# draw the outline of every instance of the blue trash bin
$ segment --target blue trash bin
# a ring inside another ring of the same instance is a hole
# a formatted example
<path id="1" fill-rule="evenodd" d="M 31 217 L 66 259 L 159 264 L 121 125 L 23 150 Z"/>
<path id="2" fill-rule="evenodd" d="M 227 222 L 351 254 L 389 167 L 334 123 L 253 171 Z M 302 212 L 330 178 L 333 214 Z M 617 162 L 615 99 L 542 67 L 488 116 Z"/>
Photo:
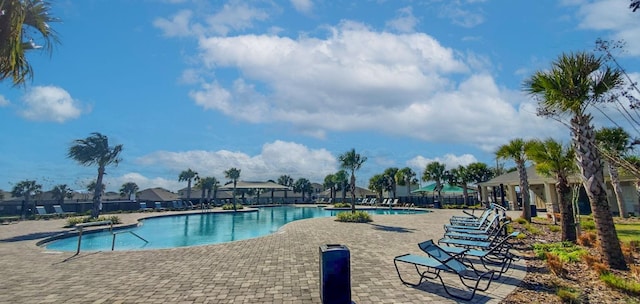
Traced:
<path id="1" fill-rule="evenodd" d="M 326 244 L 320 246 L 320 295 L 323 304 L 351 304 L 350 265 L 350 251 L 346 246 L 337 244 Z"/>

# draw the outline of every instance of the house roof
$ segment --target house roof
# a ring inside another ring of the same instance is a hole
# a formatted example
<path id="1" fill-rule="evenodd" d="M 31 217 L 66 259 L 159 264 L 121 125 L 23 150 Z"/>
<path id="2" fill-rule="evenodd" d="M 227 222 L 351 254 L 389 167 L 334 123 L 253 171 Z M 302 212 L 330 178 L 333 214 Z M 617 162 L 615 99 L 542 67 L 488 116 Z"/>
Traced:
<path id="1" fill-rule="evenodd" d="M 144 201 L 172 201 L 180 199 L 178 195 L 167 190 L 159 187 L 155 188 L 151 188 L 143 190 L 136 194 L 137 200 Z"/>
<path id="2" fill-rule="evenodd" d="M 237 181 L 236 185 L 236 189 L 264 189 L 287 190 L 293 190 L 289 187 L 278 184 L 274 182 L 245 181 Z M 233 183 L 229 183 L 219 188 L 220 190 L 224 190 L 233 189 Z"/>
<path id="3" fill-rule="evenodd" d="M 500 184 L 506 185 L 519 186 L 519 175 L 517 170 L 496 177 L 486 182 L 479 183 L 479 185 L 486 187 L 491 187 L 500 186 Z M 546 177 L 537 173 L 533 165 L 526 168 L 527 178 L 529 184 L 535 184 L 556 183 L 555 179 L 552 177 Z M 581 181 L 579 173 L 576 173 L 568 177 L 570 183 L 580 183 Z M 636 180 L 636 177 L 620 174 L 620 181 L 631 181 Z M 608 166 L 604 165 L 604 174 L 605 180 L 610 180 Z"/>

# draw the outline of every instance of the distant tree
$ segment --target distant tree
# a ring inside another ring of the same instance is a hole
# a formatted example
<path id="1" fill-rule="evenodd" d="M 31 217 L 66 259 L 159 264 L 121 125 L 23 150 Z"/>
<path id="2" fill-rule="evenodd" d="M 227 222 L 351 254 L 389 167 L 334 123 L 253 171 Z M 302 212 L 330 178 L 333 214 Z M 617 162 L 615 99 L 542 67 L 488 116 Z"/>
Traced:
<path id="1" fill-rule="evenodd" d="M 463 199 L 465 205 L 469 205 L 468 196 L 468 187 L 469 183 L 473 182 L 473 176 L 469 173 L 471 173 L 467 167 L 461 165 L 456 168 L 446 171 L 445 174 L 448 184 L 457 186 L 463 188 Z"/>
<path id="2" fill-rule="evenodd" d="M 11 192 L 12 196 L 17 197 L 23 197 L 24 199 L 22 205 L 21 211 L 22 219 L 25 219 L 26 215 L 26 209 L 30 207 L 32 211 L 36 208 L 31 208 L 30 201 L 31 198 L 40 193 L 42 186 L 34 180 L 25 180 L 16 184 L 13 188 Z"/>
<path id="3" fill-rule="evenodd" d="M 445 165 L 436 161 L 427 164 L 423 172 L 422 179 L 424 181 L 434 181 L 435 183 L 434 191 L 437 192 L 437 196 L 439 200 L 441 195 L 441 191 L 443 187 L 443 182 L 446 177 L 445 175 L 446 169 Z"/>
<path id="4" fill-rule="evenodd" d="M 230 179 L 233 183 L 233 203 L 234 211 L 237 211 L 236 194 L 236 188 L 238 179 L 240 178 L 241 170 L 236 168 L 230 168 L 224 172 L 225 176 L 225 178 Z"/>
<path id="5" fill-rule="evenodd" d="M 63 204 L 64 202 L 64 198 L 69 199 L 73 198 L 73 190 L 69 188 L 66 184 L 61 184 L 53 187 L 51 191 L 52 197 L 58 204 Z"/>
<path id="6" fill-rule="evenodd" d="M 324 179 L 323 187 L 330 190 L 330 196 L 331 202 L 334 202 L 335 198 L 334 193 L 336 187 L 335 178 L 333 174 L 328 174 Z"/>
<path id="7" fill-rule="evenodd" d="M 571 117 L 570 122 L 564 124 L 569 127 L 583 185 L 588 196 L 605 262 L 610 268 L 622 270 L 627 269 L 627 265 L 623 255 L 610 209 L 605 186 L 602 159 L 597 147 L 594 128 L 592 124 L 593 117 L 587 110 L 591 105 L 609 100 L 610 92 L 620 88 L 624 84 L 622 73 L 604 64 L 602 59 L 590 53 L 581 52 L 579 53 L 563 54 L 553 63 L 551 68 L 536 72 L 524 83 L 525 91 L 539 100 L 539 115 L 549 117 L 560 121 L 564 118 Z"/>
<path id="8" fill-rule="evenodd" d="M 88 138 L 75 140 L 73 145 L 69 148 L 68 157 L 73 159 L 83 166 L 87 166 L 98 165 L 98 174 L 96 182 L 97 186 L 94 191 L 93 202 L 93 207 L 91 215 L 92 218 L 97 218 L 100 213 L 100 209 L 102 204 L 102 195 L 104 190 L 103 183 L 103 177 L 105 173 L 106 166 L 111 165 L 117 166 L 121 160 L 119 156 L 123 148 L 122 144 L 111 147 L 109 145 L 107 136 L 94 132 Z"/>
<path id="9" fill-rule="evenodd" d="M 123 197 L 131 198 L 130 197 L 135 194 L 139 191 L 139 189 L 138 185 L 134 182 L 125 182 L 121 187 L 119 191 L 120 195 Z"/>
<path id="10" fill-rule="evenodd" d="M 382 199 L 382 194 L 384 190 L 386 185 L 386 181 L 384 175 L 382 174 L 377 174 L 373 176 L 372 176 L 369 181 L 369 186 L 368 186 L 372 191 L 376 192 L 378 199 Z"/>
<path id="11" fill-rule="evenodd" d="M 305 200 L 305 193 L 311 194 L 312 192 L 312 188 L 311 183 L 308 179 L 304 178 L 299 178 L 293 185 L 293 189 L 294 193 L 302 193 L 302 202 L 306 201 Z"/>
<path id="12" fill-rule="evenodd" d="M 493 172 L 488 166 L 487 164 L 480 162 L 475 162 L 467 165 L 467 170 L 469 175 L 472 182 L 476 183 L 477 186 L 478 196 L 481 201 L 483 196 L 482 193 L 482 187 L 478 184 L 489 180 L 494 177 Z"/>
<path id="13" fill-rule="evenodd" d="M 198 187 L 202 190 L 201 197 L 204 201 L 206 196 L 206 202 L 210 202 L 211 200 L 212 193 L 216 192 L 219 184 L 219 181 L 214 177 L 199 177 L 197 183 L 197 187 Z"/>
<path id="14" fill-rule="evenodd" d="M 178 181 L 181 182 L 186 181 L 187 183 L 187 201 L 191 202 L 190 201 L 191 199 L 191 194 L 192 180 L 194 180 L 198 175 L 198 173 L 189 168 L 187 170 L 183 171 L 179 174 Z"/>
<path id="15" fill-rule="evenodd" d="M 631 149 L 631 139 L 629 134 L 621 127 L 614 128 L 602 128 L 596 131 L 596 141 L 601 153 L 609 155 L 613 158 L 618 159 L 622 159 L 627 152 Z M 611 180 L 617 203 L 620 217 L 626 218 L 627 214 L 619 176 L 619 168 L 616 162 L 612 161 L 606 162 Z"/>
<path id="16" fill-rule="evenodd" d="M 86 190 L 91 193 L 95 192 L 96 190 L 96 182 L 95 180 L 91 180 L 86 186 Z M 106 186 L 103 182 L 101 189 L 102 189 L 102 194 L 100 195 L 104 195 L 106 187 Z"/>
<path id="17" fill-rule="evenodd" d="M 351 201 L 351 207 L 352 213 L 355 213 L 355 199 L 356 179 L 355 172 L 360 169 L 363 163 L 366 162 L 367 158 L 356 153 L 355 149 L 351 149 L 351 150 L 339 155 L 338 160 L 340 161 L 340 165 L 342 169 L 349 170 L 351 174 L 350 181 L 350 188 L 352 200 Z"/>
<path id="18" fill-rule="evenodd" d="M 392 198 L 396 199 L 396 188 L 397 184 L 396 175 L 398 173 L 399 169 L 395 167 L 391 167 L 384 170 L 383 175 L 385 176 L 386 184 L 385 190 L 389 193 L 391 193 Z M 391 203 L 389 206 L 391 207 Z"/>
<path id="19" fill-rule="evenodd" d="M 552 139 L 548 139 L 544 141 L 535 140 L 528 143 L 525 150 L 527 157 L 533 161 L 537 172 L 544 176 L 556 178 L 556 191 L 561 214 L 562 236 L 563 241 L 575 242 L 577 238 L 576 222 L 574 216 L 573 204 L 571 200 L 571 190 L 568 177 L 577 171 L 574 152 L 571 147 L 565 147 L 560 143 Z"/>
<path id="20" fill-rule="evenodd" d="M 339 170 L 333 175 L 334 177 L 334 182 L 336 185 L 338 190 L 340 190 L 342 195 L 342 202 L 346 202 L 346 194 L 348 186 L 348 173 L 344 170 Z"/>
<path id="21" fill-rule="evenodd" d="M 526 141 L 520 138 L 512 139 L 509 143 L 499 147 L 495 154 L 498 159 L 507 159 L 512 160 L 516 163 L 519 179 L 520 190 L 523 208 L 521 217 L 531 223 L 531 216 L 530 203 L 528 179 L 526 169 L 526 162 L 527 160 L 525 150 Z"/>
<path id="22" fill-rule="evenodd" d="M 289 188 L 293 187 L 294 179 L 292 178 L 288 175 L 281 175 L 278 179 L 277 183 L 280 185 L 287 187 L 287 189 L 285 189 L 284 196 L 285 201 L 287 200 L 288 196 L 287 197 L 288 189 Z"/>
<path id="23" fill-rule="evenodd" d="M 411 192 L 411 185 L 416 183 L 417 181 L 415 178 L 416 174 L 411 168 L 407 167 L 404 168 L 399 170 L 396 175 L 396 180 L 398 185 L 403 185 L 407 187 L 407 196 L 410 196 Z"/>
<path id="24" fill-rule="evenodd" d="M 49 3 L 43 0 L 2 0 L 0 3 L 0 81 L 11 78 L 14 85 L 23 85 L 27 78 L 33 78 L 33 70 L 26 57 L 25 51 L 41 49 L 51 53 L 54 44 L 59 42 L 58 38 L 54 30 L 50 27 L 50 23 L 55 22 L 59 22 L 61 20 L 51 15 Z M 36 42 L 42 43 L 44 45 L 36 45 Z"/>

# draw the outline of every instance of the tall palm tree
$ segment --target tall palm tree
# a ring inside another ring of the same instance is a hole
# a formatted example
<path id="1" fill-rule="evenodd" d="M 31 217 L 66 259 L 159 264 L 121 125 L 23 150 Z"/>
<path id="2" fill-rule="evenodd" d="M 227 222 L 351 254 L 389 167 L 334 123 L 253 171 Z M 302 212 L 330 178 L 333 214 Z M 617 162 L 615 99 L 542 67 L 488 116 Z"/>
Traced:
<path id="1" fill-rule="evenodd" d="M 369 181 L 369 187 L 372 191 L 376 192 L 379 200 L 382 200 L 382 194 L 385 188 L 386 183 L 385 178 L 383 174 L 377 174 L 373 176 L 372 176 Z"/>
<path id="2" fill-rule="evenodd" d="M 323 185 L 325 189 L 329 189 L 330 191 L 330 197 L 332 203 L 335 199 L 334 194 L 336 184 L 335 182 L 335 178 L 333 174 L 327 174 L 329 175 L 325 176 Z"/>
<path id="3" fill-rule="evenodd" d="M 214 177 L 199 177 L 197 183 L 197 187 L 198 187 L 203 190 L 202 191 L 202 199 L 204 200 L 206 196 L 206 201 L 210 202 L 211 200 L 212 193 L 216 191 L 219 184 L 219 181 Z"/>
<path id="4" fill-rule="evenodd" d="M 616 160 L 623 158 L 626 153 L 630 150 L 630 136 L 623 128 L 618 127 L 614 128 L 602 128 L 596 131 L 596 141 L 600 150 L 608 159 L 607 164 L 609 173 L 616 198 L 620 217 L 627 218 L 627 213 L 623 197 L 622 188 L 620 184 L 618 161 Z"/>
<path id="5" fill-rule="evenodd" d="M 556 180 L 555 186 L 561 215 L 562 235 L 562 241 L 576 242 L 577 238 L 576 221 L 574 215 L 574 210 L 571 198 L 571 188 L 569 182 L 568 177 L 576 172 L 577 168 L 575 162 L 575 151 L 570 147 L 565 147 L 560 143 L 550 138 L 544 141 L 534 140 L 528 143 L 525 151 L 527 158 L 533 161 L 537 172 L 543 176 L 552 177 Z"/>
<path id="6" fill-rule="evenodd" d="M 334 181 L 336 185 L 337 185 L 339 190 L 341 190 L 342 196 L 342 202 L 346 202 L 346 196 L 348 181 L 348 173 L 344 170 L 340 170 L 334 174 Z"/>
<path id="7" fill-rule="evenodd" d="M 287 197 L 288 189 L 288 188 L 292 187 L 294 182 L 293 178 L 292 178 L 288 175 L 281 175 L 278 179 L 277 183 L 279 184 L 287 187 L 287 189 L 285 189 L 284 197 L 285 201 L 287 200 L 288 196 Z"/>
<path id="8" fill-rule="evenodd" d="M 391 167 L 384 170 L 383 174 L 385 177 L 387 183 L 386 187 L 386 191 L 391 193 L 393 199 L 397 198 L 396 197 L 396 190 L 397 184 L 396 175 L 399 170 L 399 169 L 395 167 Z M 391 203 L 389 206 L 391 207 Z"/>
<path id="9" fill-rule="evenodd" d="M 511 140 L 508 144 L 503 145 L 498 148 L 495 154 L 498 159 L 513 160 L 516 165 L 519 177 L 520 190 L 523 208 L 521 217 L 531 223 L 531 217 L 529 189 L 528 179 L 525 165 L 527 160 L 525 153 L 525 148 L 526 142 L 521 138 L 516 138 Z"/>
<path id="10" fill-rule="evenodd" d="M 480 162 L 475 162 L 467 165 L 467 170 L 469 175 L 472 182 L 476 183 L 477 186 L 478 196 L 481 200 L 483 196 L 482 193 L 482 187 L 478 184 L 490 180 L 494 175 L 494 171 L 489 168 L 487 164 Z"/>
<path id="11" fill-rule="evenodd" d="M 186 181 L 187 183 L 187 201 L 190 202 L 191 200 L 191 194 L 192 180 L 194 180 L 198 175 L 198 173 L 189 168 L 187 170 L 183 171 L 179 174 L 178 181 L 181 182 Z"/>
<path id="12" fill-rule="evenodd" d="M 233 183 L 233 203 L 234 211 L 237 211 L 236 198 L 236 188 L 238 179 L 240 178 L 241 170 L 236 168 L 231 168 L 225 171 L 224 170 L 225 178 L 230 179 Z"/>
<path id="13" fill-rule="evenodd" d="M 70 199 L 73 197 L 73 190 L 69 188 L 66 184 L 61 184 L 53 187 L 51 191 L 52 198 L 59 204 L 63 204 L 65 198 Z"/>
<path id="14" fill-rule="evenodd" d="M 568 125 L 571 131 L 573 143 L 582 181 L 590 203 L 598 233 L 598 239 L 601 245 L 605 261 L 612 269 L 626 269 L 627 265 L 624 259 L 608 203 L 604 180 L 603 166 L 600 153 L 597 148 L 594 128 L 591 122 L 593 117 L 587 112 L 587 108 L 594 103 L 605 100 L 613 90 L 620 88 L 624 84 L 621 72 L 604 65 L 601 58 L 589 53 L 562 54 L 552 65 L 551 69 L 536 72 L 524 83 L 525 89 L 529 94 L 539 99 L 540 115 L 548 116 L 559 120 L 568 115 L 571 119 Z"/>
<path id="15" fill-rule="evenodd" d="M 349 170 L 351 174 L 350 181 L 350 190 L 352 199 L 351 202 L 351 207 L 352 213 L 355 213 L 355 199 L 356 179 L 355 172 L 360 169 L 362 165 L 368 158 L 357 153 L 356 153 L 355 149 L 351 149 L 351 150 L 339 155 L 338 159 L 340 162 L 340 166 L 342 169 Z"/>
<path id="16" fill-rule="evenodd" d="M 427 164 L 423 172 L 422 179 L 424 181 L 435 181 L 435 186 L 434 188 L 437 193 L 438 200 L 440 198 L 443 185 L 443 180 L 444 182 L 445 176 L 446 168 L 444 164 L 435 161 Z"/>
<path id="17" fill-rule="evenodd" d="M 312 191 L 311 183 L 308 179 L 304 178 L 299 178 L 293 185 L 294 192 L 297 193 L 302 193 L 302 202 L 306 201 L 305 200 L 305 193 L 311 193 Z"/>
<path id="18" fill-rule="evenodd" d="M 416 174 L 411 168 L 407 167 L 400 169 L 396 174 L 396 180 L 398 185 L 405 185 L 407 188 L 407 196 L 409 197 L 411 193 L 411 184 L 414 183 L 415 178 Z"/>
<path id="19" fill-rule="evenodd" d="M 131 198 L 132 195 L 136 194 L 139 190 L 139 189 L 138 185 L 134 182 L 125 182 L 121 187 L 119 191 L 120 195 L 124 197 Z"/>
<path id="20" fill-rule="evenodd" d="M 122 144 L 111 147 L 109 146 L 108 137 L 97 132 L 93 132 L 88 138 L 75 140 L 73 145 L 69 148 L 68 157 L 73 159 L 83 166 L 87 166 L 98 165 L 98 174 L 93 199 L 93 206 L 91 216 L 96 219 L 100 212 L 102 201 L 102 194 L 104 190 L 103 185 L 103 177 L 105 173 L 106 166 L 111 165 L 117 166 L 121 160 L 119 156 L 123 148 Z"/>
<path id="21" fill-rule="evenodd" d="M 13 188 L 11 192 L 12 196 L 17 197 L 23 197 L 24 199 L 22 203 L 21 214 L 23 221 L 26 216 L 26 209 L 30 207 L 32 211 L 36 208 L 31 208 L 30 203 L 30 199 L 36 195 L 41 191 L 42 186 L 34 180 L 25 180 L 16 184 Z"/>
<path id="22" fill-rule="evenodd" d="M 469 205 L 468 194 L 468 184 L 473 182 L 473 178 L 468 168 L 461 165 L 457 167 L 445 172 L 445 176 L 446 176 L 448 184 L 457 186 L 463 188 L 463 199 L 465 205 Z"/>
<path id="23" fill-rule="evenodd" d="M 33 77 L 33 70 L 26 58 L 25 52 L 31 50 L 42 49 L 50 53 L 53 48 L 53 44 L 59 42 L 58 38 L 54 30 L 50 27 L 49 23 L 61 21 L 50 14 L 50 7 L 48 2 L 43 0 L 0 0 L 0 81 L 9 78 L 11 78 L 14 85 L 20 85 L 25 83 L 26 79 Z M 36 41 L 44 45 L 36 45 Z"/>

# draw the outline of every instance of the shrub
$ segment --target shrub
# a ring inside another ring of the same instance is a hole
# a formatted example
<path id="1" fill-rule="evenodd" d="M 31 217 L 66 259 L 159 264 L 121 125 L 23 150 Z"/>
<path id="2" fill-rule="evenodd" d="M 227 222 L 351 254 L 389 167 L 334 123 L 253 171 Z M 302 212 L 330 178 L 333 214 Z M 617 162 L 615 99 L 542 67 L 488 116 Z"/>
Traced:
<path id="1" fill-rule="evenodd" d="M 600 275 L 600 280 L 610 287 L 620 290 L 624 292 L 635 296 L 640 295 L 640 283 L 630 280 L 626 280 L 623 278 L 617 276 L 612 273 L 608 272 Z"/>
<path id="2" fill-rule="evenodd" d="M 528 224 L 527 220 L 523 218 L 519 218 L 515 220 L 515 222 L 520 224 L 523 225 Z"/>
<path id="3" fill-rule="evenodd" d="M 593 255 L 584 255 L 583 257 L 583 261 L 585 262 L 587 266 L 592 267 L 595 263 L 599 263 L 601 262 L 601 258 L 597 256 Z"/>
<path id="4" fill-rule="evenodd" d="M 632 264 L 629 265 L 630 269 L 630 272 L 631 276 L 635 278 L 636 280 L 640 280 L 640 266 Z"/>
<path id="5" fill-rule="evenodd" d="M 549 252 L 557 255 L 561 261 L 566 262 L 577 262 L 581 260 L 584 255 L 588 254 L 586 250 L 575 245 L 570 242 L 556 242 L 558 243 L 540 244 L 534 244 L 533 246 L 534 252 L 538 258 L 542 259 L 546 259 L 546 253 Z"/>
<path id="6" fill-rule="evenodd" d="M 610 272 L 609 268 L 608 268 L 607 264 L 600 262 L 595 262 L 591 267 L 597 274 L 602 275 Z"/>
<path id="7" fill-rule="evenodd" d="M 545 254 L 547 265 L 550 271 L 554 274 L 559 277 L 565 277 L 567 273 L 567 271 L 564 267 L 564 263 L 557 254 L 549 252 L 546 252 Z"/>
<path id="8" fill-rule="evenodd" d="M 587 231 L 591 231 L 595 230 L 595 222 L 592 220 L 583 220 L 585 221 L 581 221 L 580 226 L 581 224 L 581 229 Z"/>
<path id="9" fill-rule="evenodd" d="M 626 262 L 629 264 L 633 264 L 634 260 L 634 256 L 632 255 L 637 252 L 636 247 L 635 247 L 631 244 L 630 243 L 620 242 L 621 249 Z"/>
<path id="10" fill-rule="evenodd" d="M 524 228 L 530 233 L 533 235 L 538 235 L 542 233 L 542 232 L 540 229 L 533 225 L 529 223 L 525 223 L 527 224 L 524 224 Z"/>
<path id="11" fill-rule="evenodd" d="M 98 218 L 86 217 L 71 217 L 67 219 L 67 223 L 65 227 L 74 227 L 76 224 L 93 222 L 106 221 L 111 221 L 113 225 L 122 223 L 119 217 L 114 215 L 110 215 L 112 216 L 99 216 Z"/>
<path id="12" fill-rule="evenodd" d="M 564 303 L 576 304 L 581 303 L 580 296 L 581 298 L 581 296 L 580 292 L 575 290 L 575 289 L 567 287 L 558 287 L 556 294 L 561 300 Z"/>
<path id="13" fill-rule="evenodd" d="M 559 232 L 561 231 L 561 227 L 557 225 L 551 225 L 550 227 L 549 225 L 549 230 L 552 232 Z"/>
<path id="14" fill-rule="evenodd" d="M 221 208 L 224 210 L 234 210 L 234 205 L 231 203 L 221 206 L 223 207 Z M 236 204 L 236 209 L 239 210 L 243 209 L 244 208 L 243 205 L 239 204 Z"/>
<path id="15" fill-rule="evenodd" d="M 337 221 L 344 222 L 353 222 L 362 223 L 371 222 L 372 220 L 370 214 L 365 211 L 356 211 L 355 213 L 349 212 L 341 212 L 337 214 Z"/>
<path id="16" fill-rule="evenodd" d="M 595 233 L 591 232 L 587 232 L 580 234 L 580 235 L 577 240 L 577 243 L 582 246 L 587 247 L 592 247 L 596 246 L 597 242 L 597 236 Z"/>
<path id="17" fill-rule="evenodd" d="M 332 206 L 335 208 L 350 208 L 351 206 L 351 204 L 342 202 L 338 203 L 336 203 Z"/>

